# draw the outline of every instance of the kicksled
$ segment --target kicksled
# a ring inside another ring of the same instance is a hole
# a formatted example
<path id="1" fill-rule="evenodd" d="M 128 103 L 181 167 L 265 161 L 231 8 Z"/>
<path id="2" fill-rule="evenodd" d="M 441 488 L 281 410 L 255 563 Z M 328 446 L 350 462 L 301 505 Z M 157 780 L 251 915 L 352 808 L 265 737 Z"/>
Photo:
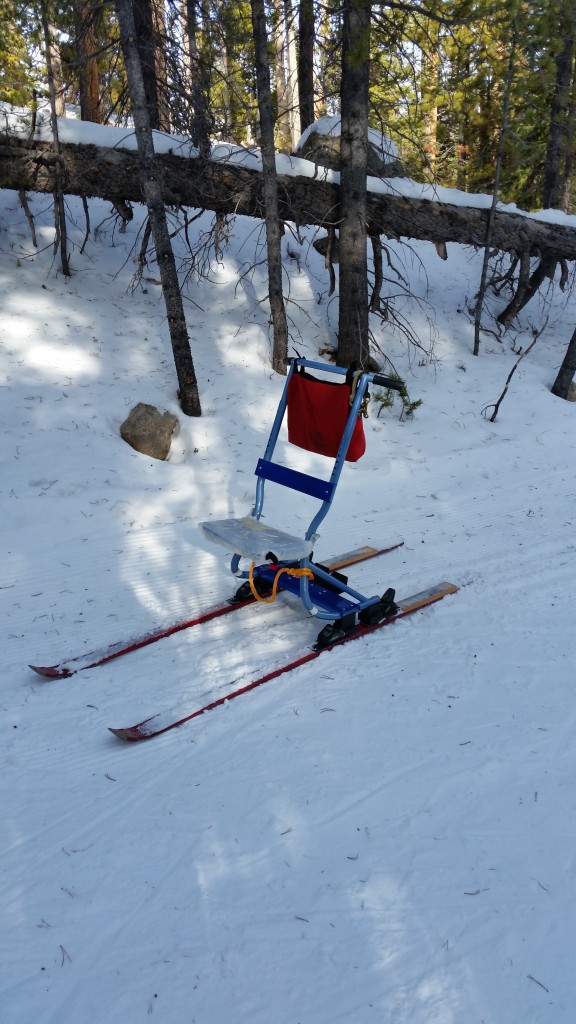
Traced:
<path id="1" fill-rule="evenodd" d="M 289 371 L 263 457 L 257 462 L 255 497 L 251 513 L 241 518 L 210 520 L 198 524 L 205 539 L 229 551 L 231 572 L 243 581 L 231 599 L 188 620 L 51 665 L 30 665 L 37 674 L 49 679 L 63 678 L 108 662 L 183 630 L 196 627 L 249 605 L 272 602 L 281 590 L 297 596 L 306 612 L 323 623 L 315 644 L 235 689 L 188 713 L 176 708 L 154 714 L 132 726 L 109 728 L 116 737 L 131 742 L 152 738 L 184 724 L 319 657 L 322 653 L 367 635 L 444 598 L 458 589 L 453 583 L 441 582 L 409 597 L 398 600 L 394 588 L 388 587 L 379 595 L 364 595 L 350 586 L 343 569 L 402 547 L 402 542 L 383 548 L 361 547 L 318 563 L 313 554 L 320 526 L 330 510 L 346 460 L 353 463 L 364 455 L 366 446 L 363 424 L 369 399 L 369 388 L 372 384 L 400 391 L 404 382 L 379 373 L 350 370 L 297 357 L 289 360 Z M 268 523 L 264 516 L 266 486 L 278 486 L 313 499 L 315 511 L 302 537 Z M 304 473 L 273 458 L 285 418 L 289 444 L 326 457 L 331 463 L 331 471 L 322 477 Z"/>
<path id="2" fill-rule="evenodd" d="M 227 549 L 232 556 L 231 572 L 246 581 L 237 591 L 235 599 L 241 601 L 250 596 L 259 601 L 270 602 L 275 599 L 277 587 L 296 595 L 307 612 L 326 623 L 317 635 L 316 648 L 328 647 L 356 631 L 358 626 L 373 626 L 395 615 L 398 610 L 393 587 L 388 587 L 379 595 L 364 595 L 351 587 L 346 576 L 314 561 L 313 552 L 320 526 L 331 508 L 345 462 L 356 462 L 364 454 L 366 446 L 363 424 L 369 399 L 369 387 L 373 384 L 400 391 L 404 381 L 378 373 L 351 370 L 298 357 L 289 359 L 289 372 L 264 454 L 256 466 L 256 494 L 251 514 L 241 518 L 208 521 L 198 524 L 206 539 Z M 317 499 L 319 505 L 302 537 L 296 536 L 263 520 L 266 486 L 271 484 Z M 281 428 L 286 417 L 288 441 L 299 448 L 324 456 L 332 462 L 331 474 L 323 478 L 298 471 L 273 459 Z M 243 562 L 250 563 L 249 569 L 241 568 Z"/>

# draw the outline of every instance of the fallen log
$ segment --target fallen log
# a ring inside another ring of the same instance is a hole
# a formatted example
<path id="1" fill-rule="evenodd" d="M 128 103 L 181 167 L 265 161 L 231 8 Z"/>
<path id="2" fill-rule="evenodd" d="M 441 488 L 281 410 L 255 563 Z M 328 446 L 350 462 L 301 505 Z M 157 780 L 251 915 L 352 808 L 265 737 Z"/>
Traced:
<path id="1" fill-rule="evenodd" d="M 137 152 L 133 150 L 84 142 L 60 142 L 61 153 L 57 157 L 49 141 L 37 141 L 6 133 L 0 134 L 0 188 L 52 193 L 56 186 L 56 165 L 60 162 L 62 188 L 66 194 L 101 198 L 116 203 L 123 200 L 142 202 Z M 485 245 L 490 199 L 440 187 L 422 186 L 406 178 L 369 179 L 368 235 L 428 240 L 436 244 L 451 242 L 475 246 Z M 222 215 L 238 214 L 263 219 L 262 177 L 253 153 L 249 153 L 245 164 L 237 160 L 213 159 L 208 162 L 172 151 L 156 153 L 162 175 L 162 188 L 165 204 L 211 210 Z M 337 227 L 339 218 L 339 190 L 334 175 L 301 160 L 291 158 L 293 173 L 278 173 L 280 216 L 301 226 Z M 576 226 L 546 220 L 503 205 L 495 211 L 490 248 L 552 259 L 576 260 Z"/>

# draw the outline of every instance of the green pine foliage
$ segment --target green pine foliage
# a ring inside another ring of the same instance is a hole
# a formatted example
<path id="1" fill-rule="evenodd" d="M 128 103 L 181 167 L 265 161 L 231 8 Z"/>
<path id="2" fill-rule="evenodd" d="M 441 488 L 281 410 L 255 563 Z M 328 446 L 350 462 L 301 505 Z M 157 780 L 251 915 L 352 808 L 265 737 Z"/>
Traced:
<path id="1" fill-rule="evenodd" d="M 430 0 L 423 15 L 419 7 L 378 5 L 373 36 L 371 102 L 373 123 L 392 136 L 399 145 L 408 173 L 419 180 L 431 180 L 467 191 L 491 193 L 502 119 L 503 91 L 513 38 L 516 37 L 510 123 L 505 142 L 500 187 L 501 198 L 531 209 L 541 206 L 543 173 L 549 129 L 550 107 L 555 85 L 555 58 L 564 44 L 570 14 L 562 0 L 529 2 L 484 0 L 457 2 Z"/>
<path id="2" fill-rule="evenodd" d="M 406 386 L 404 382 L 400 392 L 394 389 L 388 388 L 383 391 L 377 390 L 372 394 L 372 400 L 377 404 L 378 408 L 377 417 L 379 418 L 383 410 L 390 410 L 400 404 L 399 415 L 399 420 L 410 419 L 414 416 L 416 410 L 423 404 L 421 399 L 411 400 Z M 395 374 L 390 374 L 392 378 L 398 379 Z"/>
<path id="3" fill-rule="evenodd" d="M 20 5 L 4 0 L 0 0 L 0 101 L 18 106 L 31 106 L 35 81 L 32 61 L 25 33 L 26 27 L 25 9 Z"/>
<path id="4" fill-rule="evenodd" d="M 221 0 L 215 6 L 214 14 L 218 25 L 214 34 L 214 72 L 211 93 L 211 102 L 216 136 L 225 141 L 229 140 L 244 144 L 254 141 L 258 119 L 255 84 L 253 40 L 250 3 L 246 0 Z"/>

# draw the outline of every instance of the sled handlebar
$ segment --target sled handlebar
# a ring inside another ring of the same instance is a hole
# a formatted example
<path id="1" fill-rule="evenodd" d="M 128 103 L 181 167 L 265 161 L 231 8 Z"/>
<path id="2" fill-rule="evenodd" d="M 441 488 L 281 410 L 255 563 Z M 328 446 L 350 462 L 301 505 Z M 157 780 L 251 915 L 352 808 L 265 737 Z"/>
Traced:
<path id="1" fill-rule="evenodd" d="M 320 363 L 302 358 L 303 357 L 285 357 L 284 362 L 285 365 L 297 364 L 303 367 L 308 367 L 314 369 L 323 370 L 341 375 L 345 375 L 350 372 L 342 367 L 335 366 L 327 363 Z M 401 379 L 396 377 L 392 377 L 378 373 L 369 374 L 369 382 L 400 392 L 405 388 L 405 382 Z"/>
<path id="2" fill-rule="evenodd" d="M 381 386 L 400 392 L 405 386 L 404 381 L 398 378 L 394 378 L 379 374 L 374 374 L 373 379 L 373 384 Z"/>

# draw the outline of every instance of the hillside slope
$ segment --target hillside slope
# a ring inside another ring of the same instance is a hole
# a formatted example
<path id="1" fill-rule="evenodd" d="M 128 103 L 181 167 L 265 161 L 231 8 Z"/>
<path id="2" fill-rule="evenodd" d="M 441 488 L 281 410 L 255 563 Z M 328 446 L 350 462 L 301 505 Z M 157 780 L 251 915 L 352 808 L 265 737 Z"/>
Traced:
<path id="1" fill-rule="evenodd" d="M 399 551 L 353 572 L 359 586 L 375 593 L 392 584 L 402 596 L 444 578 L 461 590 L 432 609 L 340 650 L 149 744 L 122 745 L 107 730 L 169 707 L 195 707 L 310 641 L 318 627 L 287 599 L 228 618 L 62 682 L 44 683 L 27 668 L 168 623 L 227 596 L 235 588 L 224 553 L 203 542 L 196 523 L 211 515 L 243 515 L 252 505 L 255 461 L 262 452 L 283 382 L 270 371 L 265 283 L 260 233 L 240 218 L 208 279 L 186 285 L 190 332 L 205 415 L 182 423 L 168 463 L 149 460 L 120 441 L 119 425 L 138 400 L 178 413 L 171 351 L 153 265 L 133 288 L 140 215 L 119 235 L 105 203 L 90 204 L 94 235 L 82 253 L 82 205 L 70 199 L 73 277 L 57 274 L 48 197 L 34 197 L 39 248 L 35 252 L 15 193 L 1 192 L 0 271 L 4 311 L 0 322 L 2 578 L 1 582 L 3 771 L 0 945 L 2 1018 L 11 1024 L 136 1024 L 153 1016 L 164 1024 L 381 1024 L 572 1024 L 576 993 L 572 957 L 575 858 L 574 609 L 576 406 L 553 398 L 549 390 L 576 320 L 576 303 L 554 295 L 549 309 L 527 308 L 520 346 L 547 314 L 548 327 L 518 371 L 494 425 L 481 412 L 498 398 L 516 358 L 509 338 L 485 334 L 480 358 L 471 357 L 472 329 L 466 309 L 477 287 L 481 256 L 451 245 L 444 264 L 427 244 L 389 250 L 418 298 L 404 299 L 391 270 L 389 289 L 424 349 L 411 352 L 391 325 L 372 324 L 379 344 L 422 405 L 410 421 L 372 403 L 365 458 L 347 469 L 316 549 L 320 558 L 360 544 L 406 541 Z M 311 356 L 334 342 L 336 312 L 320 260 L 307 236 L 286 238 L 286 289 L 294 348 Z M 299 529 L 308 509 L 271 491 L 267 512 L 273 524 Z M 324 460 L 301 452 L 299 468 L 320 472 Z M 192 226 L 198 236 L 210 226 L 205 217 Z"/>

